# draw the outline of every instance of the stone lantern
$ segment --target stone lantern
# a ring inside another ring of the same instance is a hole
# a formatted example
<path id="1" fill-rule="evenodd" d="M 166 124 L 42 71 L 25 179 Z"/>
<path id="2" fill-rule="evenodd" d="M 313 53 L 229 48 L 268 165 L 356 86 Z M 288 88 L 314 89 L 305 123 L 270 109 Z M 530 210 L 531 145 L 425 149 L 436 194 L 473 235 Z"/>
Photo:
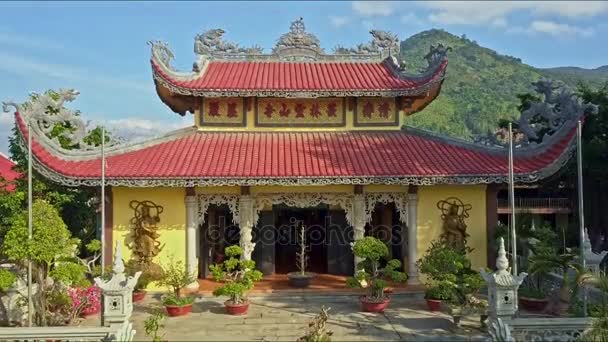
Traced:
<path id="1" fill-rule="evenodd" d="M 117 324 L 121 324 L 129 320 L 133 310 L 132 295 L 133 290 L 142 272 L 138 272 L 133 276 L 128 277 L 124 274 L 125 269 L 121 254 L 120 241 L 117 241 L 116 245 L 112 271 L 112 276 L 110 280 L 106 281 L 100 278 L 95 278 L 95 283 L 102 290 L 103 306 L 102 323 L 105 327 Z"/>
<path id="2" fill-rule="evenodd" d="M 592 245 L 586 227 L 584 233 L 584 238 L 583 247 L 586 269 L 590 272 L 594 274 L 599 275 L 600 271 L 600 265 L 603 260 L 608 252 L 608 251 L 603 251 L 599 253 L 594 253 L 592 250 Z"/>
<path id="3" fill-rule="evenodd" d="M 498 318 L 509 320 L 513 318 L 518 309 L 518 305 L 517 290 L 528 273 L 521 273 L 517 276 L 512 275 L 509 271 L 509 264 L 504 246 L 504 239 L 500 237 L 498 255 L 496 262 L 497 270 L 491 273 L 481 270 L 481 275 L 487 284 L 488 292 L 488 305 L 489 303 L 488 314 L 489 318 L 494 320 Z"/>

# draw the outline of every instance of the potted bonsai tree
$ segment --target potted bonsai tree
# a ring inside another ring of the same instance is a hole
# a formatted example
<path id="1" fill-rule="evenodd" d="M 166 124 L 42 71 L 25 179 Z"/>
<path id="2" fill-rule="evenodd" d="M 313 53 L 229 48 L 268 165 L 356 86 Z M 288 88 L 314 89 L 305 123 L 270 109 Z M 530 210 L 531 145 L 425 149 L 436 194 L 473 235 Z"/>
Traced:
<path id="1" fill-rule="evenodd" d="M 215 264 L 210 266 L 210 270 L 213 276 L 214 280 L 225 283 L 213 291 L 214 296 L 226 296 L 229 298 L 224 304 L 227 313 L 233 315 L 242 315 L 247 313 L 250 303 L 245 294 L 254 287 L 254 282 L 261 280 L 262 276 L 261 272 L 255 269 L 255 262 L 252 260 L 239 260 L 243 252 L 240 246 L 234 246 L 230 246 L 225 249 L 225 255 L 227 258 L 220 264 Z"/>
<path id="2" fill-rule="evenodd" d="M 159 285 L 167 287 L 171 289 L 170 293 L 164 297 L 163 302 L 168 315 L 172 317 L 186 315 L 192 311 L 192 305 L 194 301 L 194 298 L 189 296 L 182 296 L 181 292 L 183 288 L 197 280 L 193 274 L 189 273 L 182 261 L 175 262 L 171 261 L 169 264 L 162 266 L 162 274 L 158 282 Z"/>
<path id="3" fill-rule="evenodd" d="M 301 288 L 305 288 L 309 286 L 311 281 L 315 274 L 310 272 L 306 272 L 306 268 L 308 263 L 308 254 L 307 256 L 308 249 L 306 245 L 306 241 L 305 228 L 303 224 L 301 224 L 299 234 L 299 250 L 296 254 L 296 263 L 298 268 L 298 272 L 291 272 L 287 274 L 289 281 L 290 286 Z"/>
<path id="4" fill-rule="evenodd" d="M 397 270 L 401 267 L 401 263 L 398 259 L 389 260 L 384 268 L 380 268 L 380 262 L 389 255 L 388 247 L 380 240 L 370 236 L 368 236 L 355 242 L 352 248 L 355 256 L 364 259 L 357 265 L 358 271 L 355 276 L 347 279 L 347 285 L 351 287 L 359 287 L 367 289 L 367 294 L 360 297 L 363 310 L 369 312 L 383 312 L 390 302 L 390 298 L 385 293 L 387 283 L 385 279 L 389 279 L 396 282 L 404 282 L 408 279 L 406 274 Z"/>
<path id="5" fill-rule="evenodd" d="M 161 271 L 155 270 L 155 268 L 145 264 L 146 263 L 141 263 L 131 258 L 126 264 L 126 269 L 128 274 L 133 275 L 141 270 L 141 274 L 135 286 L 132 296 L 133 302 L 139 302 L 144 299 L 147 292 L 145 290 L 150 283 L 161 279 Z"/>
<path id="6" fill-rule="evenodd" d="M 453 296 L 451 287 L 449 283 L 443 282 L 437 282 L 435 283 L 430 283 L 426 284 L 425 297 L 428 309 L 432 312 L 436 311 L 440 311 L 442 301 L 447 301 L 451 300 Z"/>

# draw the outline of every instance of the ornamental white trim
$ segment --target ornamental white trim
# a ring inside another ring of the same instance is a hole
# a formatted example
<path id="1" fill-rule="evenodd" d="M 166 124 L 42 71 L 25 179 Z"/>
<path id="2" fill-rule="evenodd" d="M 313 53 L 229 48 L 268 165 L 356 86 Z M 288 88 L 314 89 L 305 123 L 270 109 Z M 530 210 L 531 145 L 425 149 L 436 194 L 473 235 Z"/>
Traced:
<path id="1" fill-rule="evenodd" d="M 235 224 L 239 224 L 239 216 L 240 212 L 239 203 L 239 195 L 225 194 L 200 194 L 197 196 L 198 202 L 198 210 L 199 224 L 204 224 L 205 220 L 205 215 L 207 211 L 210 204 L 218 205 L 227 204 L 232 214 L 232 222 Z"/>
<path id="2" fill-rule="evenodd" d="M 255 225 L 259 218 L 259 213 L 266 205 L 283 204 L 291 207 L 304 208 L 316 206 L 320 204 L 337 205 L 341 207 L 346 212 L 346 219 L 350 226 L 352 223 L 352 206 L 353 194 L 349 193 L 278 193 L 276 194 L 265 194 L 254 197 L 253 214 L 253 221 Z"/>
<path id="3" fill-rule="evenodd" d="M 365 212 L 366 222 L 371 222 L 373 212 L 377 203 L 387 204 L 390 203 L 394 203 L 396 209 L 399 214 L 399 218 L 401 223 L 407 224 L 407 193 L 403 192 L 370 192 L 365 194 Z"/>

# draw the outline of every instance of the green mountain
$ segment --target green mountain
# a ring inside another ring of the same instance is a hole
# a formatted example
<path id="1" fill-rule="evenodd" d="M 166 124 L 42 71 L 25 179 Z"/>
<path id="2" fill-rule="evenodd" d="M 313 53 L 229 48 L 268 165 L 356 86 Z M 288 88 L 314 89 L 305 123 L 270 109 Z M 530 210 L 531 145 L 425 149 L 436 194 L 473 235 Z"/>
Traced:
<path id="1" fill-rule="evenodd" d="M 484 133 L 495 129 L 499 120 L 516 117 L 520 114 L 517 109 L 519 102 L 517 95 L 534 91 L 531 84 L 543 76 L 561 80 L 574 87 L 580 79 L 596 86 L 608 79 L 608 66 L 592 70 L 567 67 L 563 68 L 539 69 L 523 63 L 518 58 L 499 54 L 493 50 L 481 46 L 464 36 L 459 37 L 442 30 L 433 29 L 416 34 L 401 43 L 401 54 L 400 59 L 404 60 L 408 70 L 424 69 L 426 62 L 423 57 L 428 53 L 430 46 L 442 43 L 452 49 L 448 54 L 449 62 L 446 78 L 440 94 L 434 102 L 422 111 L 408 118 L 407 125 L 431 130 L 445 134 L 469 139 L 472 134 Z"/>
<path id="2" fill-rule="evenodd" d="M 594 69 L 588 69 L 577 67 L 562 67 L 539 69 L 547 77 L 549 77 L 561 80 L 568 84 L 576 84 L 581 80 L 586 82 L 593 86 L 602 86 L 608 79 L 608 64 Z"/>

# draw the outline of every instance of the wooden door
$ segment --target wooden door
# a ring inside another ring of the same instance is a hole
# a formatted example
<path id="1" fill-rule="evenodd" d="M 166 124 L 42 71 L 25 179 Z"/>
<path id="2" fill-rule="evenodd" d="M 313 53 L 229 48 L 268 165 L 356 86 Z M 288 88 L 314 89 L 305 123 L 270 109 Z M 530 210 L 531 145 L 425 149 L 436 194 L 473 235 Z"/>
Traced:
<path id="1" fill-rule="evenodd" d="M 327 269 L 328 273 L 338 275 L 353 275 L 354 271 L 354 258 L 350 244 L 353 238 L 353 233 L 352 228 L 347 222 L 344 210 L 330 210 L 329 215 L 330 219 L 326 227 L 327 255 Z"/>
<path id="2" fill-rule="evenodd" d="M 275 237 L 274 216 L 273 211 L 261 211 L 257 225 L 253 228 L 253 237 L 256 244 L 251 258 L 256 262 L 256 268 L 261 271 L 265 275 L 269 275 L 275 273 Z"/>

